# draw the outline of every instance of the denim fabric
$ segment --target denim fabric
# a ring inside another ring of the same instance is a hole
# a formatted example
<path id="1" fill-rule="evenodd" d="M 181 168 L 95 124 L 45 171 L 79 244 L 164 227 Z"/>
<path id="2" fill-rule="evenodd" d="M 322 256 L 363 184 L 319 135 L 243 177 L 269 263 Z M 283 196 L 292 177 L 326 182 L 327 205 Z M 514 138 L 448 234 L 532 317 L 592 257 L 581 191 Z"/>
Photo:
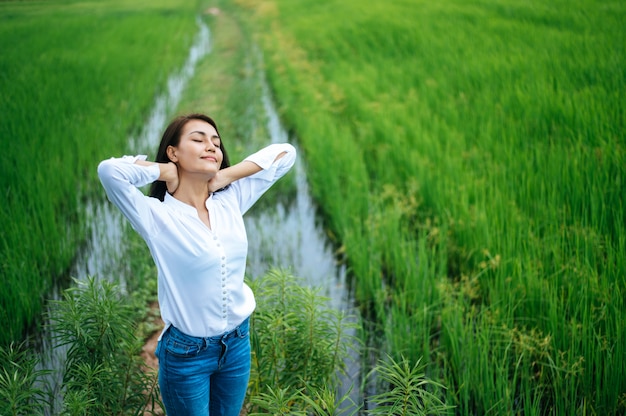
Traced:
<path id="1" fill-rule="evenodd" d="M 163 403 L 168 416 L 238 416 L 244 401 L 250 374 L 250 359 L 249 322 L 247 318 L 240 326 L 225 335 L 205 338 L 192 337 L 171 326 L 163 335 L 157 346 L 156 355 L 159 360 L 159 381 Z"/>

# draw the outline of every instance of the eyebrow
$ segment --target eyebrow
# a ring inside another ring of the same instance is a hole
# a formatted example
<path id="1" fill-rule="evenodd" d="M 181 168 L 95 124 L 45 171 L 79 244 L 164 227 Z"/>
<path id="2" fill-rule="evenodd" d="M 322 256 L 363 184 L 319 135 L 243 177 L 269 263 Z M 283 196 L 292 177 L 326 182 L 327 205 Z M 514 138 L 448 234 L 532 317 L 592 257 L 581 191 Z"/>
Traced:
<path id="1" fill-rule="evenodd" d="M 188 134 L 189 135 L 193 135 L 191 134 L 197 133 L 204 136 L 208 136 L 207 135 L 205 132 L 201 131 L 193 131 Z M 219 139 L 221 138 L 217 135 L 215 134 L 211 136 L 211 138 L 215 138 Z"/>

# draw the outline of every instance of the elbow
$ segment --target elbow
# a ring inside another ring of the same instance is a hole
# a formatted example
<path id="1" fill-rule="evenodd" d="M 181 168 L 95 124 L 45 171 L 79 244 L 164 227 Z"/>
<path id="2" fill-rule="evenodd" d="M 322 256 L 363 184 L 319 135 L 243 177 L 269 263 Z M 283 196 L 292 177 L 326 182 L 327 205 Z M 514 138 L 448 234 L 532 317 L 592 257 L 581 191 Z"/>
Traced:
<path id="1" fill-rule="evenodd" d="M 110 177 L 112 173 L 113 168 L 110 158 L 109 160 L 105 160 L 101 161 L 98 165 L 97 170 L 98 177 L 102 180 L 103 178 Z"/>
<path id="2" fill-rule="evenodd" d="M 293 155 L 294 159 L 296 155 L 296 149 L 293 145 L 289 143 L 285 143 L 286 148 L 285 152 Z"/>
<path id="3" fill-rule="evenodd" d="M 279 156 L 280 158 L 285 157 L 285 162 L 291 167 L 295 162 L 295 161 L 297 154 L 296 148 L 292 145 L 288 143 L 285 143 L 285 150 Z"/>
<path id="4" fill-rule="evenodd" d="M 294 161 L 296 157 L 296 150 L 294 146 L 289 143 L 284 143 L 280 146 L 283 150 L 275 157 L 274 162 L 275 162 L 281 159 L 286 156 L 288 157 L 283 161 L 288 161 L 288 163 L 293 163 L 293 159 Z"/>
<path id="5" fill-rule="evenodd" d="M 111 159 L 104 160 L 99 163 L 97 169 L 97 174 L 102 184 L 105 188 L 113 182 L 120 178 L 120 174 L 119 167 L 115 164 L 115 159 L 111 158 Z"/>

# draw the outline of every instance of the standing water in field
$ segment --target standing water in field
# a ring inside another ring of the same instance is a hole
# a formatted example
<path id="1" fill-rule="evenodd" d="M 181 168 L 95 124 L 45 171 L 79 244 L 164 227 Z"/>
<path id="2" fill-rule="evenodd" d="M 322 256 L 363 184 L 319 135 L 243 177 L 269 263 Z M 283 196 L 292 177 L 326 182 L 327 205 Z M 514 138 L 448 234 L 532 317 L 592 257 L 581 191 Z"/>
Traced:
<path id="1" fill-rule="evenodd" d="M 127 275 L 130 271 L 124 269 L 123 258 L 125 251 L 123 235 L 125 221 L 118 209 L 104 200 L 104 203 L 86 208 L 90 219 L 88 223 L 92 224 L 92 233 L 88 247 L 75 264 L 72 275 L 81 281 L 88 276 L 95 276 L 109 280 L 117 281 L 124 288 Z M 194 74 L 196 66 L 200 59 L 210 52 L 211 45 L 209 28 L 202 20 L 198 18 L 199 31 L 194 42 L 191 47 L 186 61 L 180 71 L 171 75 L 168 79 L 166 92 L 157 97 L 153 108 L 139 135 L 129 139 L 129 154 L 136 154 L 147 153 L 154 150 L 158 144 L 163 130 L 171 114 L 177 107 L 181 99 L 185 87 L 189 80 Z"/>
<path id="2" fill-rule="evenodd" d="M 91 202 L 83 209 L 91 234 L 84 249 L 79 253 L 69 275 L 78 281 L 84 281 L 90 276 L 117 283 L 124 291 L 127 279 L 131 272 L 124 260 L 127 249 L 124 236 L 127 224 L 120 211 L 103 198 L 96 202 Z M 157 97 L 153 108 L 139 135 L 129 139 L 129 154 L 146 153 L 157 146 L 162 132 L 171 114 L 179 104 L 184 88 L 194 73 L 196 66 L 200 59 L 210 52 L 210 34 L 208 26 L 199 17 L 197 21 L 199 29 L 183 67 L 168 78 L 166 91 Z M 40 364 L 41 368 L 53 371 L 46 382 L 57 402 L 53 403 L 53 414 L 58 414 L 61 405 L 58 401 L 61 396 L 62 372 L 66 354 L 66 348 L 55 344 L 52 334 L 45 331 L 39 336 Z M 56 287 L 49 295 L 49 300 L 58 300 L 64 287 Z"/>
<path id="3" fill-rule="evenodd" d="M 248 276 L 261 276 L 271 267 L 285 268 L 311 286 L 320 289 L 320 294 L 329 298 L 332 307 L 355 314 L 346 284 L 345 269 L 336 265 L 331 245 L 326 238 L 322 227 L 316 222 L 315 207 L 309 194 L 302 157 L 299 157 L 295 166 L 296 188 L 296 198 L 288 206 L 278 203 L 271 209 L 253 211 L 245 218 L 249 241 L 249 253 Z M 79 254 L 70 274 L 80 282 L 91 276 L 118 283 L 123 291 L 131 272 L 124 260 L 127 250 L 124 241 L 127 224 L 118 209 L 104 199 L 84 207 L 91 234 L 85 249 Z M 129 154 L 148 153 L 158 145 L 161 133 L 172 113 L 178 105 L 187 82 L 193 76 L 197 62 L 210 51 L 210 32 L 205 23 L 198 19 L 199 31 L 183 68 L 169 77 L 166 92 L 157 98 L 149 117 L 138 136 L 129 139 Z M 61 398 L 61 374 L 67 350 L 54 344 L 50 333 L 43 333 L 40 338 L 41 368 L 54 370 L 48 381 L 54 397 Z M 267 85 L 263 83 L 262 101 L 268 120 L 267 126 L 272 142 L 290 141 L 271 100 Z M 347 383 L 359 379 L 358 357 L 354 357 L 354 362 L 349 363 Z M 48 298 L 58 300 L 64 288 L 55 288 Z M 54 403 L 54 415 L 59 411 L 60 403 Z"/>
<path id="4" fill-rule="evenodd" d="M 295 201 L 290 202 L 287 206 L 279 202 L 271 209 L 255 211 L 244 217 L 248 238 L 249 250 L 247 274 L 254 277 L 263 275 L 270 268 L 279 268 L 287 270 L 313 288 L 320 290 L 320 295 L 327 297 L 332 308 L 343 311 L 349 316 L 356 318 L 358 313 L 347 285 L 346 272 L 344 265 L 338 265 L 330 243 L 326 236 L 323 228 L 317 221 L 315 205 L 309 193 L 303 158 L 300 154 L 294 166 L 296 193 Z M 269 88 L 263 78 L 262 83 L 262 102 L 267 118 L 267 130 L 273 143 L 284 142 L 293 142 L 282 125 L 270 96 Z M 356 403 L 360 402 L 358 383 L 360 379 L 359 352 L 355 347 L 354 355 L 345 362 L 347 374 L 340 385 L 339 398 L 348 393 L 352 386 L 351 399 Z"/>
<path id="5" fill-rule="evenodd" d="M 330 299 L 334 308 L 344 309 L 350 305 L 349 295 L 346 287 L 345 270 L 343 266 L 337 267 L 331 247 L 321 227 L 316 222 L 315 206 L 309 194 L 304 165 L 301 155 L 294 164 L 296 188 L 296 199 L 287 207 L 279 202 L 274 209 L 259 212 L 255 211 L 250 215 L 244 217 L 248 234 L 249 248 L 248 274 L 256 277 L 264 274 L 270 267 L 286 269 L 312 286 L 324 290 L 322 294 Z M 287 133 L 282 125 L 270 97 L 267 85 L 263 83 L 263 106 L 268 119 L 267 129 L 273 143 L 290 141 Z"/>

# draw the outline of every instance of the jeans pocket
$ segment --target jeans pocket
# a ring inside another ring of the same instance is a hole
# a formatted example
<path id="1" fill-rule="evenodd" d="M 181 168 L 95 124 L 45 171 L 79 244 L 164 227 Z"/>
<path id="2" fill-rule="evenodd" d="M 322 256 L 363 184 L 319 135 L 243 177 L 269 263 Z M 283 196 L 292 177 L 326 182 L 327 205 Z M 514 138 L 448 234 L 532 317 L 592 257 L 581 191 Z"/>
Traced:
<path id="1" fill-rule="evenodd" d="M 203 343 L 202 339 L 195 338 L 184 334 L 172 326 L 163 337 L 163 347 L 167 353 L 181 358 L 197 356 L 203 347 Z"/>

